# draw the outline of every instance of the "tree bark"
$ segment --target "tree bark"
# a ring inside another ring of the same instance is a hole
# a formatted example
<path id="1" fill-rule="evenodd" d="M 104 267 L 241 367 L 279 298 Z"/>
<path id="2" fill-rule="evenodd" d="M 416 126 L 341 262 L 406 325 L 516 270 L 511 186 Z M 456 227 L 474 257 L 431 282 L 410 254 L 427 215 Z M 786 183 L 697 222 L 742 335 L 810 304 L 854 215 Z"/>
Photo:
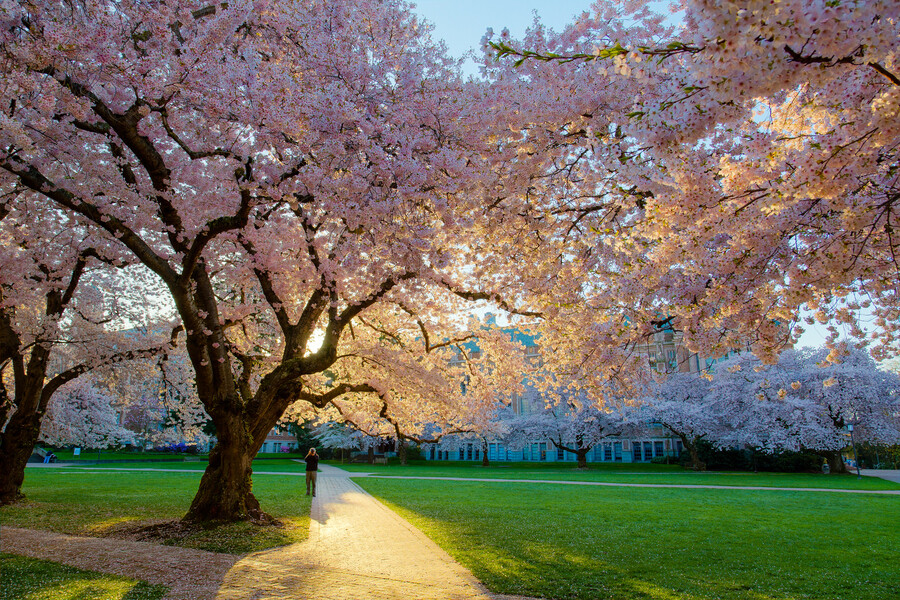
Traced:
<path id="1" fill-rule="evenodd" d="M 576 453 L 577 461 L 577 469 L 587 469 L 587 455 L 590 448 L 578 448 Z"/>
<path id="2" fill-rule="evenodd" d="M 689 464 L 689 468 L 699 471 L 706 471 L 706 464 L 700 460 L 695 441 L 691 442 L 687 436 L 679 433 L 679 435 L 685 448 L 688 449 L 691 459 Z"/>
<path id="3" fill-rule="evenodd" d="M 398 441 L 398 454 L 401 465 L 407 465 L 407 447 L 406 442 L 402 437 Z"/>
<path id="4" fill-rule="evenodd" d="M 824 455 L 829 465 L 830 473 L 836 474 L 837 473 L 849 473 L 844 462 L 842 452 L 840 451 L 832 451 L 830 452 L 825 452 Z"/>
<path id="5" fill-rule="evenodd" d="M 13 414 L 8 423 L 2 435 L 0 445 L 0 505 L 12 504 L 24 498 L 21 489 L 24 480 L 26 465 L 33 452 L 39 437 L 41 418 L 33 412 L 20 411 Z"/>
<path id="6" fill-rule="evenodd" d="M 489 466 L 488 448 L 488 444 L 486 440 L 482 440 L 482 466 L 486 467 Z"/>
<path id="7" fill-rule="evenodd" d="M 374 448 L 373 446 L 369 446 L 368 451 L 368 464 L 374 465 L 375 461 L 375 453 Z"/>
<path id="8" fill-rule="evenodd" d="M 274 520 L 261 510 L 259 502 L 252 493 L 252 460 L 255 455 L 254 446 L 241 414 L 226 414 L 212 415 L 216 426 L 217 442 L 210 454 L 209 463 L 190 507 L 183 520 L 190 522 L 208 522 L 246 520 L 266 523 Z"/>

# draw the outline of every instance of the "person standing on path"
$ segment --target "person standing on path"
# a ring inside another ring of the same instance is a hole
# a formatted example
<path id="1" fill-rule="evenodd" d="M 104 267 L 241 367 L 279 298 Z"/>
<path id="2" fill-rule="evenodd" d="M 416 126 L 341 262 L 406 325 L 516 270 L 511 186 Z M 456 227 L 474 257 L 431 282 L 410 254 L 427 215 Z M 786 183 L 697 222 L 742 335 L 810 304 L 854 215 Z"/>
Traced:
<path id="1" fill-rule="evenodd" d="M 312 490 L 312 496 L 316 497 L 316 487 L 318 464 L 319 458 L 316 452 L 315 448 L 311 448 L 305 458 L 306 466 L 306 495 L 310 495 L 310 487 Z"/>

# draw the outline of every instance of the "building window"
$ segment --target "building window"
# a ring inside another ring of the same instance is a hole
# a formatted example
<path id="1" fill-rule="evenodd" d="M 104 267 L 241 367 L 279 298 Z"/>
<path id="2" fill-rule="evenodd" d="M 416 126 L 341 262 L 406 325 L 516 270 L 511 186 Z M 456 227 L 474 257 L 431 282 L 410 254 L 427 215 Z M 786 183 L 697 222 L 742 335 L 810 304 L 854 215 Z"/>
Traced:
<path id="1" fill-rule="evenodd" d="M 472 460 L 473 456 L 473 448 L 472 444 L 467 444 L 467 458 L 468 460 Z"/>
<path id="2" fill-rule="evenodd" d="M 474 456 L 475 460 L 479 460 L 480 456 L 480 449 L 476 448 L 475 448 L 474 452 Z"/>
<path id="3" fill-rule="evenodd" d="M 622 461 L 622 446 L 621 442 L 614 442 L 614 459 L 617 463 Z"/>
<path id="4" fill-rule="evenodd" d="M 612 461 L 612 445 L 609 443 L 605 443 L 604 446 L 604 461 Z"/>
<path id="5" fill-rule="evenodd" d="M 650 460 L 653 455 L 652 452 L 652 443 L 650 442 L 644 442 L 644 455 L 646 460 Z"/>
<path id="6" fill-rule="evenodd" d="M 435 459 L 435 453 L 436 451 L 434 446 L 432 446 L 430 450 L 430 459 L 433 460 Z"/>
<path id="7" fill-rule="evenodd" d="M 539 460 L 542 461 L 546 461 L 547 459 L 547 443 L 543 442 L 539 444 L 539 449 L 540 455 Z"/>
<path id="8" fill-rule="evenodd" d="M 681 440 L 675 440 L 674 444 L 677 455 L 681 456 L 680 455 L 683 451 L 683 444 Z"/>
<path id="9" fill-rule="evenodd" d="M 636 441 L 632 443 L 633 449 L 633 461 L 642 461 L 641 446 L 640 442 Z"/>
<path id="10" fill-rule="evenodd" d="M 663 456 L 664 454 L 664 445 L 662 441 L 655 441 L 654 444 L 655 455 L 658 456 Z"/>
<path id="11" fill-rule="evenodd" d="M 459 456 L 459 460 L 464 460 L 465 456 L 465 449 L 462 447 L 460 447 L 458 452 Z"/>
<path id="12" fill-rule="evenodd" d="M 565 460 L 565 452 L 562 448 L 557 448 L 557 460 L 560 461 Z"/>
<path id="13" fill-rule="evenodd" d="M 529 449 L 526 447 L 522 449 L 522 459 L 523 461 L 527 461 L 529 460 L 528 455 Z"/>

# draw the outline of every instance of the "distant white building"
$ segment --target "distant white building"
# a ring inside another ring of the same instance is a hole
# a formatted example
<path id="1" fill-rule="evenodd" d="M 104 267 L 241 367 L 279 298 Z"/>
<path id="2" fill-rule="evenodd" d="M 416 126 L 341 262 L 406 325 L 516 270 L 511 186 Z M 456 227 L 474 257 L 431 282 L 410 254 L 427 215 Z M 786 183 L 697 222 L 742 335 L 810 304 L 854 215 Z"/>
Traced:
<path id="1" fill-rule="evenodd" d="M 680 455 L 683 449 L 681 440 L 673 436 L 659 424 L 648 424 L 639 437 L 610 436 L 594 446 L 588 453 L 588 461 L 597 463 L 616 462 L 626 463 L 637 462 L 649 462 L 655 458 Z M 652 336 L 645 345 L 638 347 L 636 351 L 647 355 L 649 368 L 661 373 L 686 372 L 699 372 L 706 369 L 708 361 L 686 350 L 681 343 L 681 334 L 670 329 L 661 329 Z M 558 448 L 548 439 L 535 439 L 531 442 L 510 447 L 500 439 L 487 441 L 488 461 L 567 462 L 576 462 L 578 457 L 574 453 Z M 429 460 L 479 461 L 483 459 L 484 445 L 477 440 L 428 444 L 423 447 L 423 456 Z M 512 398 L 510 417 L 516 417 L 531 412 L 544 403 L 543 398 L 536 391 Z M 511 334 L 525 346 L 526 357 L 530 366 L 537 369 L 542 365 L 535 336 L 515 329 Z M 470 349 L 470 357 L 478 357 L 480 353 L 476 346 Z"/>

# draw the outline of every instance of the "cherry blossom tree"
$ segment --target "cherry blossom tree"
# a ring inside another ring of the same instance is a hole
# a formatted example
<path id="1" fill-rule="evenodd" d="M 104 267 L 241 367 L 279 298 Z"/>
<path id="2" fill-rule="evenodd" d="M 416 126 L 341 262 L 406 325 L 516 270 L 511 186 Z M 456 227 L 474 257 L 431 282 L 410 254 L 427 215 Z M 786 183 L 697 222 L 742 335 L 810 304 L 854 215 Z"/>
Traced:
<path id="1" fill-rule="evenodd" d="M 498 416 L 508 406 L 510 398 L 521 389 L 526 361 L 522 346 L 510 331 L 494 324 L 488 325 L 470 319 L 463 329 L 439 342 L 431 340 L 428 326 L 420 320 L 415 327 L 390 331 L 383 325 L 377 328 L 383 342 L 386 337 L 391 343 L 372 346 L 356 345 L 356 354 L 337 364 L 342 369 L 358 360 L 380 364 L 378 378 L 371 376 L 367 384 L 373 388 L 362 395 L 349 394 L 343 399 L 335 400 L 328 411 L 319 411 L 317 418 L 330 423 L 341 422 L 349 424 L 359 440 L 396 439 L 401 463 L 405 464 L 406 443 L 454 445 L 477 438 L 485 449 L 488 438 L 498 438 L 505 428 Z M 307 418 L 310 406 L 299 404 L 288 410 L 290 420 L 299 422 Z M 325 385 L 334 386 L 333 377 L 341 377 L 342 371 L 330 369 L 323 377 L 328 379 Z"/>
<path id="2" fill-rule="evenodd" d="M 555 329 L 575 332 L 585 342 L 581 355 L 590 372 L 614 373 L 624 359 L 609 360 L 611 352 L 646 335 L 654 320 L 669 319 L 691 350 L 718 357 L 749 342 L 757 354 L 770 362 L 802 333 L 800 309 L 810 310 L 810 320 L 847 325 L 856 336 L 866 336 L 858 320 L 872 314 L 878 353 L 898 352 L 898 276 L 896 224 L 898 126 L 896 116 L 900 86 L 897 58 L 900 5 L 892 1 L 787 0 L 776 7 L 766 0 L 733 3 L 692 0 L 677 4 L 675 16 L 656 13 L 657 2 L 600 2 L 558 34 L 537 25 L 521 40 L 489 34 L 484 73 L 502 90 L 497 97 L 517 99 L 495 118 L 511 120 L 520 138 L 510 138 L 508 188 L 532 198 L 532 218 L 548 231 L 542 239 L 556 241 L 560 276 L 541 281 Z"/>
<path id="3" fill-rule="evenodd" d="M 462 81 L 456 66 L 429 39 L 428 30 L 398 1 L 352 0 L 238 1 L 201 7 L 187 1 L 21 2 L 6 0 L 0 6 L 0 104 L 0 169 L 3 185 L 19 187 L 29 204 L 54 207 L 116 252 L 114 258 L 144 265 L 163 283 L 184 330 L 199 399 L 215 425 L 217 442 L 186 520 L 268 519 L 251 491 L 251 461 L 268 433 L 295 400 L 346 412 L 387 410 L 397 422 L 424 423 L 430 419 L 432 401 L 411 381 L 430 368 L 431 340 L 453 338 L 466 304 L 487 300 L 508 311 L 529 312 L 511 277 L 489 276 L 472 265 L 491 263 L 491 254 L 514 260 L 508 247 L 474 243 L 499 230 L 487 213 L 518 215 L 489 201 L 498 194 L 489 154 L 493 130 L 481 122 L 485 85 Z M 390 337 L 419 331 L 419 349 L 402 360 Z"/>
<path id="4" fill-rule="evenodd" d="M 587 456 L 592 448 L 609 436 L 625 434 L 633 429 L 626 416 L 629 411 L 626 406 L 609 400 L 594 400 L 582 397 L 577 400 L 565 397 L 561 400 L 546 399 L 532 392 L 530 399 L 530 407 L 508 423 L 507 442 L 513 447 L 530 442 L 536 439 L 547 439 L 558 449 L 575 455 L 579 469 L 587 469 Z"/>
<path id="5" fill-rule="evenodd" d="M 900 379 L 895 374 L 879 369 L 867 351 L 847 346 L 837 361 L 828 360 L 829 351 L 823 350 L 785 351 L 776 365 L 765 365 L 752 356 L 737 357 L 718 365 L 709 395 L 717 400 L 722 410 L 718 413 L 728 426 L 714 440 L 721 446 L 751 446 L 769 450 L 812 450 L 824 454 L 834 472 L 845 471 L 840 452 L 849 445 L 847 425 L 853 425 L 856 438 L 863 442 L 893 444 L 900 440 Z"/>
<path id="6" fill-rule="evenodd" d="M 133 442 L 133 433 L 121 425 L 121 408 L 116 406 L 116 398 L 91 381 L 81 378 L 65 386 L 54 395 L 41 422 L 40 439 L 46 443 L 57 446 L 66 446 L 73 445 L 96 449 L 103 449 Z"/>
<path id="7" fill-rule="evenodd" d="M 134 433 L 135 440 L 142 448 L 177 443 L 191 443 L 206 447 L 209 440 L 208 430 L 209 418 L 195 393 L 193 374 L 188 360 L 184 353 L 176 349 L 154 360 L 133 361 L 126 367 L 112 369 L 104 383 L 111 392 L 118 396 L 122 411 L 122 425 Z"/>
<path id="8" fill-rule="evenodd" d="M 42 421 L 54 395 L 62 386 L 107 365 L 165 352 L 172 346 L 168 336 L 124 336 L 114 331 L 123 322 L 140 323 L 142 317 L 131 310 L 144 306 L 134 295 L 134 287 L 113 276 L 107 265 L 111 260 L 104 244 L 92 244 L 82 231 L 68 223 L 57 211 L 40 209 L 23 202 L 21 190 L 13 187 L 3 196 L 0 206 L 0 373 L 0 503 L 11 503 L 20 499 L 26 464 L 38 439 Z"/>
<path id="9" fill-rule="evenodd" d="M 690 454 L 690 468 L 697 470 L 705 470 L 706 466 L 702 461 L 698 453 L 698 442 L 705 438 L 714 442 L 720 439 L 725 429 L 729 427 L 727 416 L 720 412 L 720 407 L 715 406 L 718 396 L 710 394 L 710 381 L 701 373 L 675 373 L 659 379 L 653 383 L 647 396 L 642 399 L 640 410 L 641 417 L 648 422 L 658 422 L 681 440 L 684 447 Z"/>

